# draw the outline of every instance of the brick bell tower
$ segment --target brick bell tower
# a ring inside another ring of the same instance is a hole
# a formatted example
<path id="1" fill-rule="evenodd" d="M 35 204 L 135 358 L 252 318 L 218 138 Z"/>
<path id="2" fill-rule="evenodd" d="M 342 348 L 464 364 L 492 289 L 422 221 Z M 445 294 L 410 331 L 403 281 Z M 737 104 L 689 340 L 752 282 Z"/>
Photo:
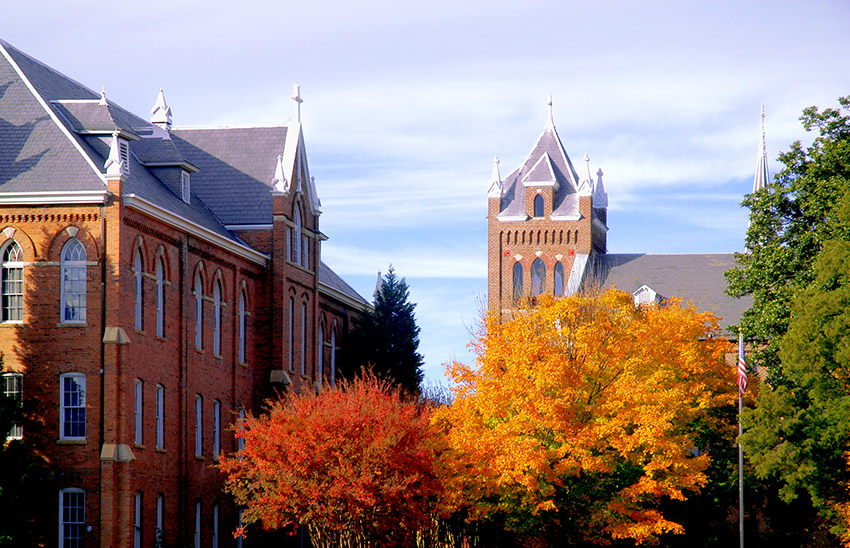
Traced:
<path id="1" fill-rule="evenodd" d="M 591 177 L 589 158 L 585 155 L 586 178 L 580 179 L 554 127 L 551 96 L 548 119 L 542 132 L 524 161 L 503 180 L 500 175 L 499 160 L 495 158 L 488 190 L 488 307 L 491 312 L 499 312 L 504 318 L 520 300 L 546 293 L 558 296 L 573 294 L 588 277 L 593 256 L 606 253 L 607 215 L 607 197 L 602 180 L 602 169 L 598 170 L 595 185 Z"/>

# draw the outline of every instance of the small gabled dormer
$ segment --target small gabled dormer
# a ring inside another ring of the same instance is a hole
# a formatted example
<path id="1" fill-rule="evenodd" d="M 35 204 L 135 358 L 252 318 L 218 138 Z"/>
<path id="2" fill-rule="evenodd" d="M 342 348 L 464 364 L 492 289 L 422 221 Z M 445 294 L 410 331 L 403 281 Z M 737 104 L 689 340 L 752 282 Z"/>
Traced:
<path id="1" fill-rule="evenodd" d="M 661 304 L 663 297 L 650 287 L 644 284 L 632 293 L 635 305 Z"/>
<path id="2" fill-rule="evenodd" d="M 181 198 L 186 204 L 191 203 L 191 176 L 190 172 L 185 169 L 180 169 L 181 177 Z"/>

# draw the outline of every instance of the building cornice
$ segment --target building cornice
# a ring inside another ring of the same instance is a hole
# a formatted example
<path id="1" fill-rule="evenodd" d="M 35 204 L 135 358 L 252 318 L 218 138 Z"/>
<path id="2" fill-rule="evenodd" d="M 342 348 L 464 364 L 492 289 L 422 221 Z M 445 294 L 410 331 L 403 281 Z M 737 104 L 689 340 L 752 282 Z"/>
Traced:
<path id="1" fill-rule="evenodd" d="M 337 290 L 322 282 L 319 282 L 319 291 L 324 294 L 347 305 L 360 311 L 367 311 L 370 307 L 368 303 L 364 303 L 353 298 Z"/>
<path id="2" fill-rule="evenodd" d="M 133 194 L 122 196 L 123 204 L 128 207 L 180 230 L 184 231 L 200 239 L 229 251 L 235 255 L 262 266 L 266 265 L 268 260 L 267 256 L 247 246 L 226 238 L 184 218 L 158 206 Z"/>
<path id="3" fill-rule="evenodd" d="M 54 191 L 32 192 L 8 192 L 0 193 L 0 205 L 53 205 L 76 204 L 96 204 L 105 203 L 110 193 L 105 189 L 99 190 L 75 191 Z"/>

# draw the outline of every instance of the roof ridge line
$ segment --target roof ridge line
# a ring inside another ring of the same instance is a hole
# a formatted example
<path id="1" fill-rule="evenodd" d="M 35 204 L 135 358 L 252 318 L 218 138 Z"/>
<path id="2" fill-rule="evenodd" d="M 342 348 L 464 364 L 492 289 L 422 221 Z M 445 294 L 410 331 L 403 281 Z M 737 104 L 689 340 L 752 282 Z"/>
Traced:
<path id="1" fill-rule="evenodd" d="M 96 176 L 100 179 L 106 188 L 107 182 L 105 176 L 95 164 L 91 157 L 83 150 L 80 144 L 65 125 L 60 121 L 56 113 L 49 106 L 44 98 L 35 88 L 29 79 L 12 57 L 6 48 L 10 47 L 8 43 L 0 41 L 0 52 L 3 56 L 10 64 L 33 96 L 60 130 L 77 150 L 84 159 L 91 167 Z M 52 68 L 39 62 L 42 65 L 52 70 Z"/>
<path id="2" fill-rule="evenodd" d="M 171 130 L 195 130 L 218 129 L 263 129 L 284 128 L 288 128 L 288 124 L 262 125 L 249 125 L 199 125 L 195 126 L 191 125 L 185 125 L 181 126 L 173 125 Z"/>

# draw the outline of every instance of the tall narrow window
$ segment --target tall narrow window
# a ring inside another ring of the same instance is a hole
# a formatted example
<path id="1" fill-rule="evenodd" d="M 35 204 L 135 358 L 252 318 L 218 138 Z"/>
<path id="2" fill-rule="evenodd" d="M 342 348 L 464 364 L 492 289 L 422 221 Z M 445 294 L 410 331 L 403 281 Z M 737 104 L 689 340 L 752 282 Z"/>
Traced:
<path id="1" fill-rule="evenodd" d="M 156 262 L 156 335 L 160 337 L 165 337 L 165 275 L 163 262 L 161 258 Z"/>
<path id="2" fill-rule="evenodd" d="M 214 400 L 213 405 L 213 458 L 217 460 L 220 454 L 220 440 L 221 418 L 221 402 L 218 400 Z"/>
<path id="3" fill-rule="evenodd" d="M 323 372 L 324 362 L 323 364 L 324 352 L 325 328 L 323 321 L 319 328 L 319 334 L 317 348 L 317 365 L 316 376 L 317 380 L 321 382 L 323 379 Z"/>
<path id="4" fill-rule="evenodd" d="M 288 362 L 290 371 L 292 371 L 294 367 L 293 351 L 294 339 L 294 299 L 290 297 L 289 308 L 288 337 Z"/>
<path id="5" fill-rule="evenodd" d="M 135 255 L 134 265 L 135 275 L 135 329 L 139 330 L 143 330 L 143 263 L 141 253 L 138 249 Z"/>
<path id="6" fill-rule="evenodd" d="M 243 526 L 243 522 L 242 518 L 243 514 L 243 508 L 239 508 L 237 516 L 237 528 L 242 531 Z M 243 548 L 243 536 L 239 535 L 236 540 L 236 544 L 237 548 Z"/>
<path id="7" fill-rule="evenodd" d="M 84 546 L 85 538 L 85 491 L 75 488 L 62 489 L 59 493 L 59 545 L 63 548 L 80 548 Z"/>
<path id="8" fill-rule="evenodd" d="M 143 381 L 137 378 L 134 384 L 134 443 L 137 445 L 143 445 Z"/>
<path id="9" fill-rule="evenodd" d="M 84 440 L 86 436 L 86 376 L 79 373 L 68 373 L 60 376 L 60 439 L 71 440 Z"/>
<path id="10" fill-rule="evenodd" d="M 240 292 L 238 325 L 238 335 L 239 339 L 238 344 L 238 363 L 246 363 L 246 300 L 244 291 Z"/>
<path id="11" fill-rule="evenodd" d="M 533 204 L 533 216 L 537 218 L 538 217 L 544 217 L 544 200 L 542 195 L 539 194 L 535 196 Z"/>
<path id="12" fill-rule="evenodd" d="M 306 375 L 306 362 L 305 358 L 307 351 L 306 343 L 307 325 L 307 307 L 306 303 L 302 303 L 302 313 L 300 351 L 300 368 L 302 376 Z"/>
<path id="13" fill-rule="evenodd" d="M 142 548 L 142 493 L 136 492 L 134 499 L 134 517 L 133 540 L 133 544 L 134 548 Z"/>
<path id="14" fill-rule="evenodd" d="M 156 498 L 155 517 L 155 546 L 164 546 L 164 496 L 160 494 Z"/>
<path id="15" fill-rule="evenodd" d="M 0 378 L 2 381 L 2 390 L 5 397 L 17 403 L 18 413 L 22 410 L 23 398 L 23 378 L 21 374 L 15 373 L 5 373 Z M 22 439 L 23 435 L 23 427 L 20 414 L 14 417 L 10 430 L 6 433 L 6 439 Z"/>
<path id="16" fill-rule="evenodd" d="M 213 512 L 212 535 L 212 548 L 218 548 L 219 542 L 219 506 L 217 503 L 213 508 Z"/>
<path id="17" fill-rule="evenodd" d="M 190 203 L 191 191 L 191 177 L 190 173 L 184 170 L 181 170 L 181 197 L 184 202 Z"/>
<path id="18" fill-rule="evenodd" d="M 238 424 L 237 428 L 242 431 L 244 422 L 246 416 L 244 408 L 240 406 L 238 414 Z M 244 448 L 244 438 L 240 437 L 237 440 L 237 451 L 242 451 Z"/>
<path id="19" fill-rule="evenodd" d="M 521 262 L 516 262 L 513 268 L 513 298 L 514 302 L 518 302 L 522 298 L 523 292 L 523 268 Z"/>
<path id="20" fill-rule="evenodd" d="M 2 255 L 2 322 L 21 322 L 23 309 L 23 251 L 17 242 L 13 240 L 4 249 Z"/>
<path id="21" fill-rule="evenodd" d="M 64 246 L 60 257 L 61 271 L 61 288 L 62 322 L 76 322 L 81 323 L 86 321 L 86 250 L 79 240 L 72 238 Z"/>
<path id="22" fill-rule="evenodd" d="M 542 259 L 538 257 L 532 264 L 532 296 L 537 296 L 541 294 L 545 285 L 545 279 L 546 275 L 545 270 L 545 265 Z"/>
<path id="23" fill-rule="evenodd" d="M 203 404 L 202 396 L 196 394 L 195 401 L 195 456 L 199 457 L 203 456 L 203 448 L 202 444 L 203 440 L 202 418 Z"/>
<path id="24" fill-rule="evenodd" d="M 221 355 L 221 330 L 222 302 L 221 285 L 219 280 L 216 280 L 214 286 L 214 293 L 213 297 L 214 301 L 214 317 L 213 350 L 213 355 Z"/>
<path id="25" fill-rule="evenodd" d="M 203 286 L 200 273 L 198 273 L 195 278 L 194 286 L 195 302 L 195 348 L 199 350 L 203 349 Z"/>
<path id="26" fill-rule="evenodd" d="M 564 268 L 563 263 L 559 261 L 555 264 L 554 269 L 554 292 L 555 296 L 564 296 Z"/>
<path id="27" fill-rule="evenodd" d="M 155 518 L 155 546 L 164 546 L 164 496 L 160 494 L 156 497 Z"/>
<path id="28" fill-rule="evenodd" d="M 310 263 L 309 262 L 309 244 L 310 240 L 309 240 L 308 236 L 304 235 L 302 237 L 302 245 L 303 255 L 301 263 L 305 268 L 309 268 Z"/>
<path id="29" fill-rule="evenodd" d="M 294 227 L 292 231 L 292 241 L 293 247 L 292 252 L 293 260 L 298 264 L 303 264 L 302 249 L 302 221 L 300 211 L 300 209 L 296 203 L 293 213 L 293 219 Z"/>
<path id="30" fill-rule="evenodd" d="M 330 382 L 331 386 L 335 386 L 335 374 L 336 366 L 335 368 L 336 356 L 336 335 L 335 329 L 332 329 L 331 332 L 330 347 L 331 345 L 330 362 Z"/>
<path id="31" fill-rule="evenodd" d="M 164 449 L 164 387 L 161 385 L 157 385 L 156 390 L 156 449 Z"/>
<path id="32" fill-rule="evenodd" d="M 201 502 L 197 502 L 195 509 L 195 521 L 194 544 L 194 548 L 201 548 Z"/>

